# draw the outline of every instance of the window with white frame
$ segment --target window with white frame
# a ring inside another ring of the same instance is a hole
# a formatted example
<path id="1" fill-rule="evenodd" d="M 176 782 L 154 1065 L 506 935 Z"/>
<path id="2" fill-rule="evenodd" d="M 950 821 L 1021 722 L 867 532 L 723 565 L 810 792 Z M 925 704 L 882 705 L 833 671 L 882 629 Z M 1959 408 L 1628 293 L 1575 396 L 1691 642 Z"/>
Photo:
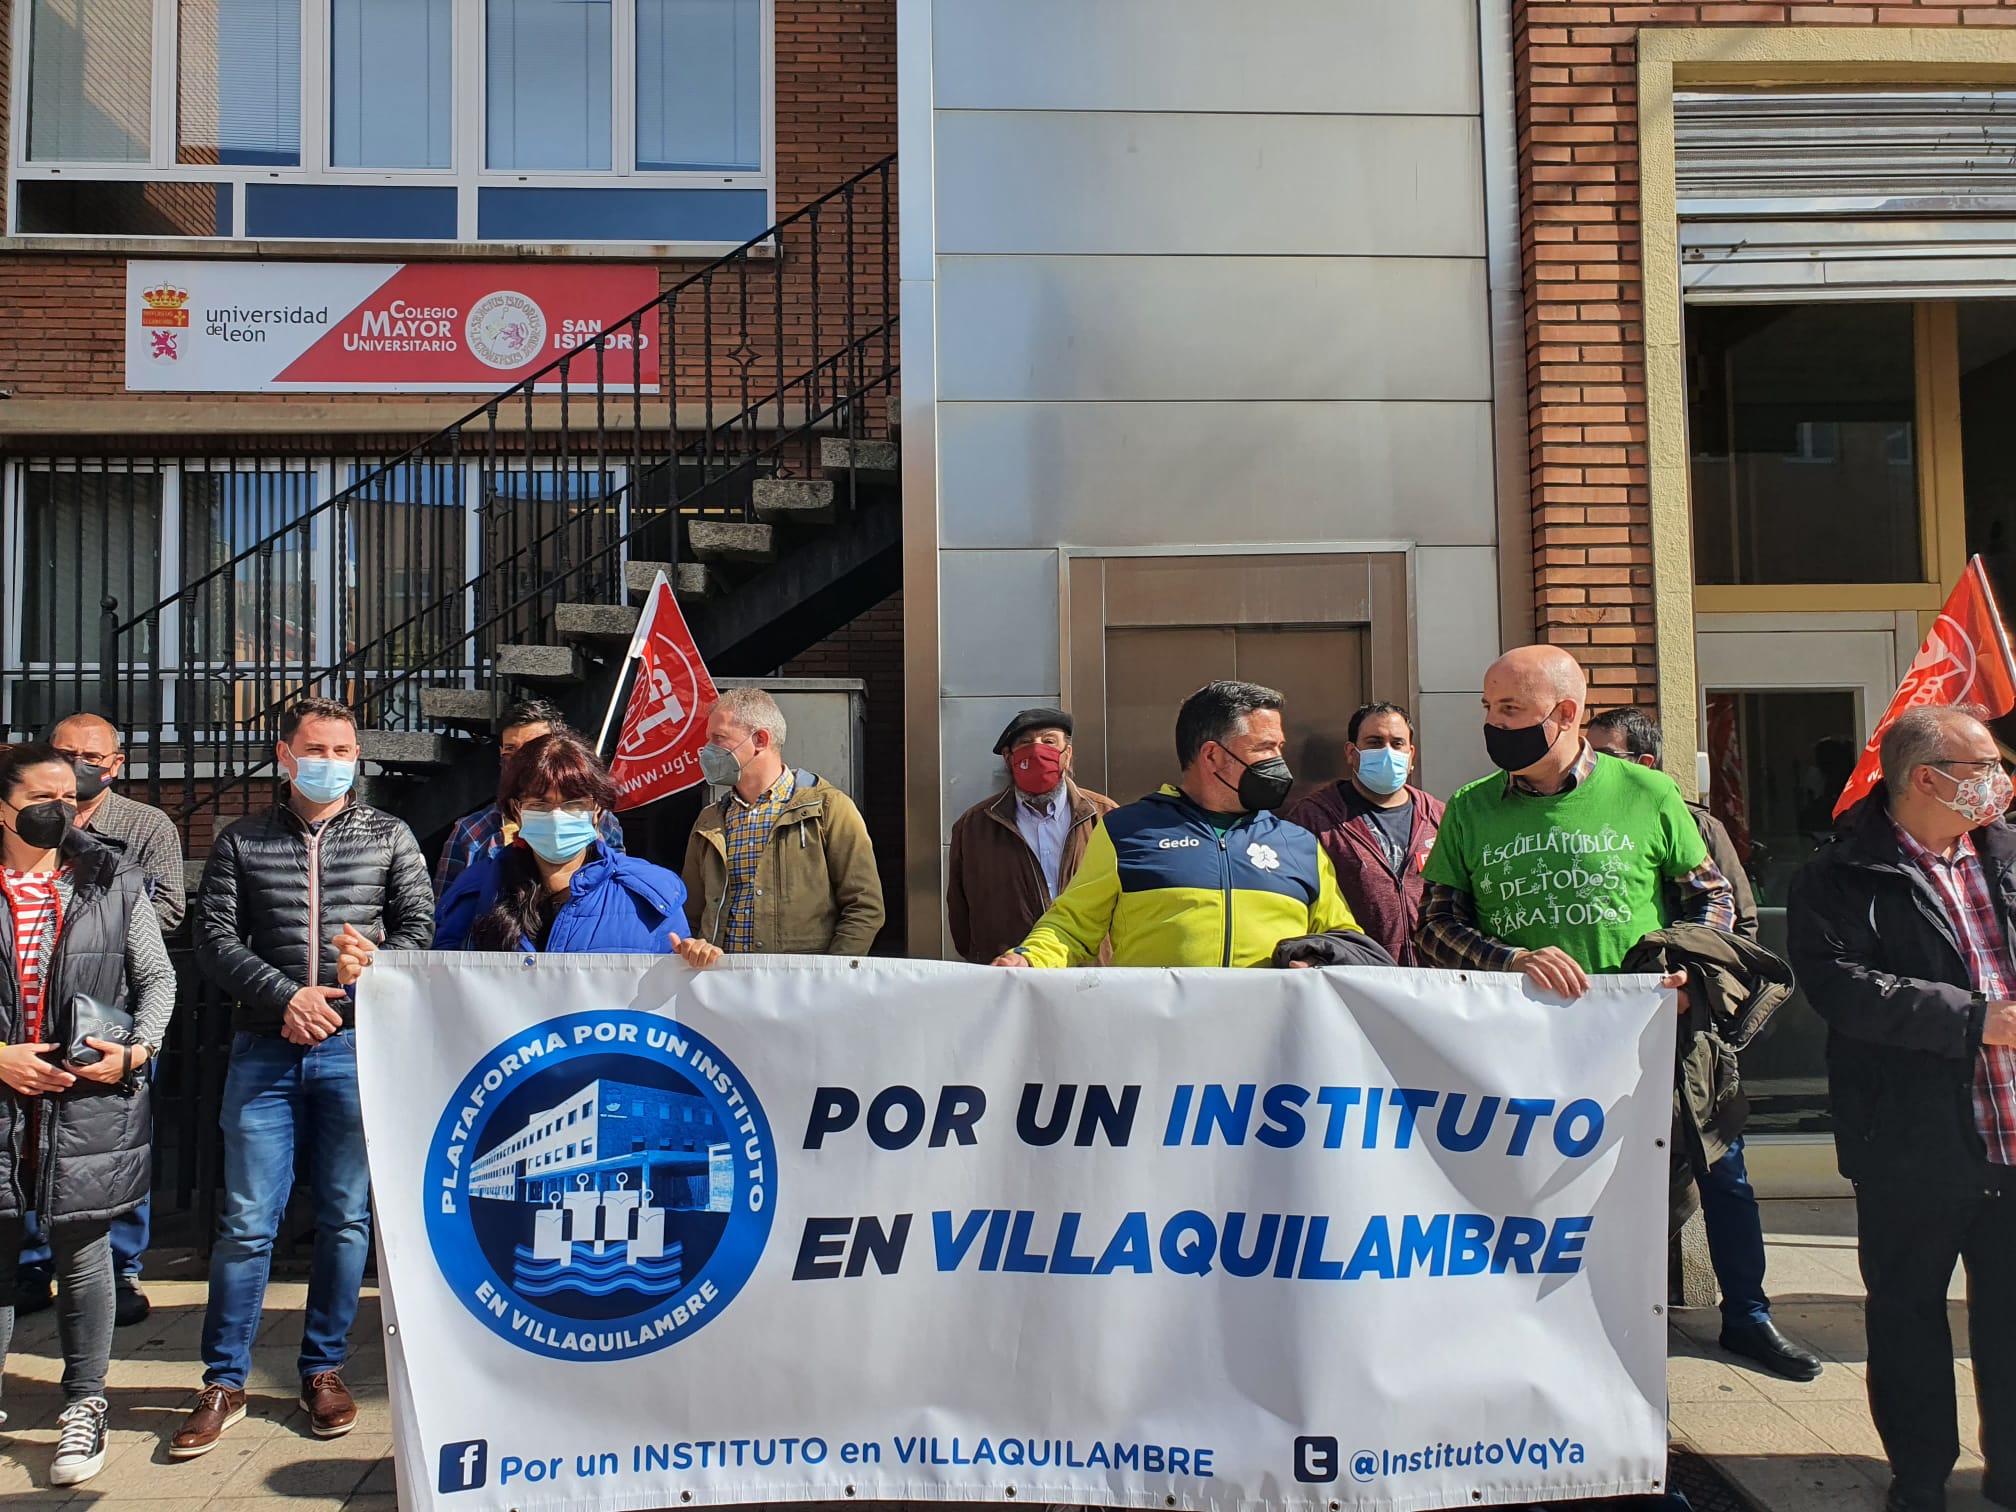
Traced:
<path id="1" fill-rule="evenodd" d="M 14 57 L 27 60 L 14 79 L 8 229 L 15 235 L 623 244 L 741 243 L 771 224 L 772 0 L 24 0 L 14 7 Z"/>

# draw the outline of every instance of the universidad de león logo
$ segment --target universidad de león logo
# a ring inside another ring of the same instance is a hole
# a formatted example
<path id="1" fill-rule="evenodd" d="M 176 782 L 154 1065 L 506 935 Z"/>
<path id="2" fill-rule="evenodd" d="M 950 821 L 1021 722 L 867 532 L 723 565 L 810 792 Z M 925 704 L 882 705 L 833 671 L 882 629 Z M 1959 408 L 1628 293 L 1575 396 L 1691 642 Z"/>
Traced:
<path id="1" fill-rule="evenodd" d="M 424 1199 L 431 1247 L 447 1283 L 475 1317 L 518 1347 L 561 1360 L 623 1359 L 666 1348 L 712 1320 L 739 1292 L 763 1252 L 776 1199 L 776 1167 L 769 1125 L 751 1086 L 717 1045 L 663 1016 L 614 1009 L 568 1014 L 518 1032 L 481 1056 L 444 1111 L 430 1146 Z"/>

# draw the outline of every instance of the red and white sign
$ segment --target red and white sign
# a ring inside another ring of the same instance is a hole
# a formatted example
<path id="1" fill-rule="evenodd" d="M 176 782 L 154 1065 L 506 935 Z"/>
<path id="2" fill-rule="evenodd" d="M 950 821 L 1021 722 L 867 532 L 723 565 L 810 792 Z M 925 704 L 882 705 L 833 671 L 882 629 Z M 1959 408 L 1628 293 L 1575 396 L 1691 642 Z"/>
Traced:
<path id="1" fill-rule="evenodd" d="M 618 790 L 617 810 L 634 809 L 702 782 L 698 753 L 706 738 L 705 713 L 719 697 L 663 572 L 656 577 L 628 655 L 638 665 L 610 772 Z"/>
<path id="2" fill-rule="evenodd" d="M 1937 705 L 1969 705 L 1985 718 L 1997 718 L 2016 709 L 2016 666 L 1982 558 L 1974 556 L 1920 649 L 1897 692 L 1871 736 L 1832 813 L 1837 816 L 1865 796 L 1880 778 L 1879 748 L 1882 735 L 1898 716 L 1910 708 Z"/>
<path id="3" fill-rule="evenodd" d="M 604 391 L 658 391 L 658 312 L 641 316 L 635 333 L 622 322 L 660 293 L 659 270 L 649 265 L 442 262 L 413 264 L 134 261 L 128 263 L 126 388 L 154 392 L 491 392 L 514 385 L 600 333 L 607 333 L 598 379 Z M 594 389 L 598 384 L 597 355 L 590 350 L 571 363 L 566 382 L 573 389 Z M 561 388 L 558 369 L 539 380 L 539 388 Z"/>

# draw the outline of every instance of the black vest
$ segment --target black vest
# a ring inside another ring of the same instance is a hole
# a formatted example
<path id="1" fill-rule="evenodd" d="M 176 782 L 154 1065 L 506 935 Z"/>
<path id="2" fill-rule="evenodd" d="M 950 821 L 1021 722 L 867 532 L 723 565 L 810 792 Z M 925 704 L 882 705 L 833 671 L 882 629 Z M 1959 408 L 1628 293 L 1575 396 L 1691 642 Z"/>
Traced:
<path id="1" fill-rule="evenodd" d="M 148 1077 L 138 1076 L 130 1092 L 80 1079 L 62 1093 L 24 1100 L 0 1083 L 0 1216 L 16 1217 L 32 1206 L 45 1223 L 108 1219 L 136 1207 L 151 1185 L 151 1103 Z M 74 834 L 66 843 L 65 867 L 75 893 L 65 911 L 43 999 L 45 1034 L 61 1003 L 78 993 L 126 1007 L 126 941 L 135 910 L 151 908 L 142 873 L 113 850 Z M 12 911 L 0 902 L 0 1040 L 15 1044 L 23 1035 Z M 22 1190 L 23 1154 L 31 1137 L 39 1143 L 38 1189 L 33 1195 Z"/>

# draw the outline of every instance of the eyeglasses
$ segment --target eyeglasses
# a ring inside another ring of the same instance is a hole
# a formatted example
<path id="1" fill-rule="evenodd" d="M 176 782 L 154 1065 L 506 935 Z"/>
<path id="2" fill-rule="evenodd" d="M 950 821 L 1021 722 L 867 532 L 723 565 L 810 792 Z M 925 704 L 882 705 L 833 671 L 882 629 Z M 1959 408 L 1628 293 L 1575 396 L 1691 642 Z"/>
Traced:
<path id="1" fill-rule="evenodd" d="M 79 762 L 101 767 L 109 764 L 118 757 L 118 752 L 97 753 L 72 750 L 56 747 L 56 754 L 66 761 L 74 764 Z"/>
<path id="2" fill-rule="evenodd" d="M 527 800 L 520 803 L 520 811 L 526 813 L 539 813 L 562 812 L 579 816 L 590 816 L 596 811 L 593 800 L 583 799 L 556 804 L 543 800 Z"/>
<path id="3" fill-rule="evenodd" d="M 1940 758 L 1926 764 L 1936 767 L 1959 767 L 1983 770 L 2001 767 L 2001 758 Z"/>

